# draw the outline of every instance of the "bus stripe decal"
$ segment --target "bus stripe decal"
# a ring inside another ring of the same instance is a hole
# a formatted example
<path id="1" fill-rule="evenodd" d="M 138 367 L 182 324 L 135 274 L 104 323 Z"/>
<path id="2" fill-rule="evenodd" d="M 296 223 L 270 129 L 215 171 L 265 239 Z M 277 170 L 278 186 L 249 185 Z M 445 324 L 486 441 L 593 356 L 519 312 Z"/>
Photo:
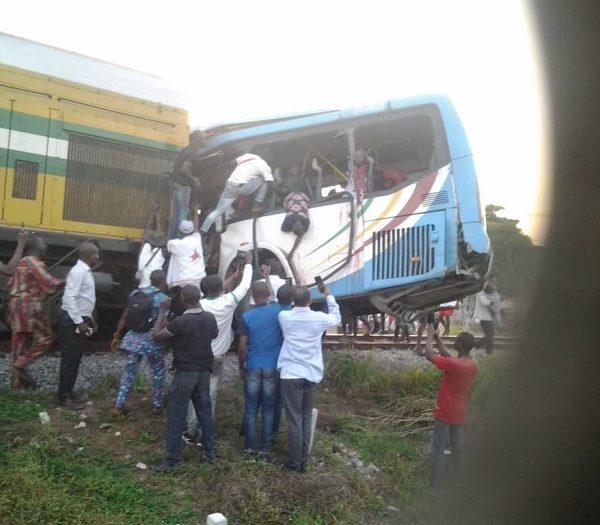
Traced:
<path id="1" fill-rule="evenodd" d="M 346 224 L 328 239 L 309 253 L 306 255 L 309 256 L 314 253 L 344 232 L 346 230 L 350 228 L 350 224 Z M 374 199 L 370 198 L 361 208 L 357 215 L 357 219 L 362 216 L 372 203 Z"/>

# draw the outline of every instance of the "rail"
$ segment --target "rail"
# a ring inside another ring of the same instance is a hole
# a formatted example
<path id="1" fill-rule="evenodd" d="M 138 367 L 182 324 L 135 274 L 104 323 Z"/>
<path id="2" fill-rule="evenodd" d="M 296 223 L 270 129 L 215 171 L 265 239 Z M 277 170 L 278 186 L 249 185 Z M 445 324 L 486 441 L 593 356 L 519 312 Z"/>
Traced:
<path id="1" fill-rule="evenodd" d="M 323 341 L 323 350 L 330 350 L 342 349 L 351 350 L 409 350 L 414 348 L 416 344 L 416 337 L 412 335 L 410 341 L 406 341 L 394 340 L 393 335 L 386 334 L 347 336 L 340 334 L 327 334 Z M 520 339 L 512 336 L 497 336 L 494 340 L 494 347 L 499 350 L 512 349 L 518 346 Z M 102 353 L 110 351 L 110 340 L 106 339 L 96 339 L 92 338 L 88 343 L 87 353 Z M 5 354 L 10 352 L 10 342 L 8 339 L 8 334 L 3 334 L 4 336 L 0 341 L 0 354 Z M 447 346 L 451 348 L 457 336 L 442 336 L 442 339 Z M 423 336 L 422 343 L 424 345 L 425 339 Z"/>

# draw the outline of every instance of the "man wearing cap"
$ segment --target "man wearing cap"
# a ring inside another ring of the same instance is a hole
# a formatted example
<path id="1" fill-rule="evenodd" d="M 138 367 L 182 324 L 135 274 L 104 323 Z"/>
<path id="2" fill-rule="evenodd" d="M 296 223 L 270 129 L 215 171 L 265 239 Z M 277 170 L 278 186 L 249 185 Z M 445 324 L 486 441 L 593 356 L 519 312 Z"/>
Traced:
<path id="1" fill-rule="evenodd" d="M 192 285 L 200 289 L 200 281 L 206 276 L 201 237 L 198 230 L 198 212 L 194 210 L 194 221 L 185 220 L 181 222 L 179 226 L 180 238 L 168 240 L 167 250 L 170 255 L 170 259 L 167 272 L 167 283 L 170 293 L 173 298 L 172 312 L 176 315 L 183 313 L 182 307 L 177 300 L 179 296 L 178 291 L 186 285 Z"/>

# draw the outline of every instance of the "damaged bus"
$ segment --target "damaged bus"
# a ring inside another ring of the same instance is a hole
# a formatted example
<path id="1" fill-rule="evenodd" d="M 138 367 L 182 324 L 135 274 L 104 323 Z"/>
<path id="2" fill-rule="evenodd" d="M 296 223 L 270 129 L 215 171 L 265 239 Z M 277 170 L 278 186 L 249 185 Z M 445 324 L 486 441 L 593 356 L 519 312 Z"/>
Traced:
<path id="1" fill-rule="evenodd" d="M 290 116 L 261 121 L 222 125 L 208 130 L 209 143 L 195 154 L 203 186 L 204 209 L 214 206 L 232 169 L 231 160 L 239 152 L 268 152 L 268 163 L 280 177 L 291 171 L 301 175 L 310 199 L 310 228 L 300 237 L 280 229 L 286 214 L 274 194 L 265 212 L 251 217 L 241 212 L 217 222 L 220 240 L 217 271 L 223 276 L 232 270 L 239 250 L 253 250 L 258 263 L 275 257 L 295 283 L 316 289 L 315 276 L 322 278 L 349 315 L 378 311 L 392 313 L 415 311 L 472 294 L 480 290 L 490 265 L 490 244 L 480 201 L 474 161 L 464 129 L 450 100 L 442 96 L 424 96 L 390 101 L 374 106 Z M 357 181 L 356 154 L 366 156 L 368 169 L 365 177 Z"/>

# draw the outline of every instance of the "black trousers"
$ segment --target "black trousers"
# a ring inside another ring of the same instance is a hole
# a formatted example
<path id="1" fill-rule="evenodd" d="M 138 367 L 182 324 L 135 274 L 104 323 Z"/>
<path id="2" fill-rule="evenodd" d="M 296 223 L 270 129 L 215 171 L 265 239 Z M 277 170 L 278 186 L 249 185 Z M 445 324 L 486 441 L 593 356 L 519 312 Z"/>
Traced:
<path id="1" fill-rule="evenodd" d="M 70 396 L 75 385 L 82 356 L 86 346 L 86 335 L 82 333 L 75 333 L 76 326 L 66 312 L 62 311 L 59 320 L 59 344 L 61 357 L 59 377 L 58 396 L 60 401 L 63 401 Z"/>
<path id="2" fill-rule="evenodd" d="M 493 321 L 487 321 L 481 320 L 480 325 L 484 333 L 484 338 L 480 341 L 480 345 L 483 344 L 488 355 L 492 354 L 494 347 L 494 342 L 495 330 Z"/>
<path id="3" fill-rule="evenodd" d="M 303 379 L 281 379 L 281 393 L 288 423 L 288 431 L 289 463 L 296 468 L 306 467 L 310 441 L 312 417 L 312 411 L 314 404 L 314 399 L 316 383 Z"/>

